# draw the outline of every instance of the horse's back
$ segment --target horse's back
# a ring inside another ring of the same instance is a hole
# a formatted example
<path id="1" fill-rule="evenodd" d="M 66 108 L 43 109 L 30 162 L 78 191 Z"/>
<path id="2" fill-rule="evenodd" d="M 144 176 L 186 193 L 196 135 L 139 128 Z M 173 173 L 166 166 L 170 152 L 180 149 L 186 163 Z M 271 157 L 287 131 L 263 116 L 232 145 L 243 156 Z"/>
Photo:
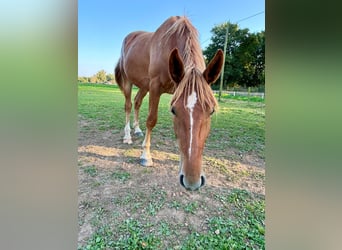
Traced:
<path id="1" fill-rule="evenodd" d="M 146 82 L 148 82 L 148 69 L 150 61 L 149 59 L 150 41 L 152 34 L 151 32 L 140 31 L 136 31 L 127 35 L 123 43 L 121 59 L 121 70 L 123 70 L 128 80 L 133 83 L 139 87 L 143 87 L 140 85 L 146 85 Z"/>

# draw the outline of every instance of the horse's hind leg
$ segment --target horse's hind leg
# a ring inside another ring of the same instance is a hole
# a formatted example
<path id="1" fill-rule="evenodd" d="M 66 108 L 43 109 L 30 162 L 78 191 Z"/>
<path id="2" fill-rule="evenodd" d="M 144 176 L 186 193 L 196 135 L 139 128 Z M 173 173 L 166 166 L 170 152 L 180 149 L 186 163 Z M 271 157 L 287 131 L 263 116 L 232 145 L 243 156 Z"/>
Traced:
<path id="1" fill-rule="evenodd" d="M 139 112 L 143 98 L 145 97 L 148 91 L 144 89 L 139 89 L 139 90 L 136 96 L 135 95 L 134 104 L 134 133 L 136 136 L 140 136 L 141 137 L 145 135 L 143 133 L 139 126 Z"/>
<path id="2" fill-rule="evenodd" d="M 124 131 L 125 134 L 123 139 L 123 143 L 133 144 L 132 143 L 132 141 L 130 133 L 131 130 L 130 125 L 130 115 L 132 106 L 131 99 L 132 87 L 132 83 L 129 82 L 126 75 L 122 69 L 122 59 L 120 59 L 117 64 L 114 70 L 115 76 L 115 78 L 120 89 L 124 95 L 125 97 L 125 107 L 126 121 Z"/>
<path id="3" fill-rule="evenodd" d="M 126 82 L 125 87 L 124 85 L 123 91 L 125 98 L 125 105 L 126 123 L 124 130 L 125 134 L 123 139 L 123 143 L 132 144 L 132 141 L 130 131 L 131 131 L 130 124 L 130 115 L 132 106 L 131 97 L 132 88 L 132 84 L 128 82 Z"/>

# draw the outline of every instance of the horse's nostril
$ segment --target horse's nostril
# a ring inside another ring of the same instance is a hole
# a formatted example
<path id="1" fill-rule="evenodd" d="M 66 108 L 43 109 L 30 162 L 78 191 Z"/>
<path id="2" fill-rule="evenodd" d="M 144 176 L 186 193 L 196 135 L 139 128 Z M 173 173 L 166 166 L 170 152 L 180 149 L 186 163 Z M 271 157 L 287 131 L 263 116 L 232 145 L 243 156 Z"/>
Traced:
<path id="1" fill-rule="evenodd" d="M 185 189 L 184 180 L 184 176 L 182 173 L 180 176 L 180 183 Z"/>
<path id="2" fill-rule="evenodd" d="M 201 175 L 201 187 L 205 185 L 205 176 Z"/>

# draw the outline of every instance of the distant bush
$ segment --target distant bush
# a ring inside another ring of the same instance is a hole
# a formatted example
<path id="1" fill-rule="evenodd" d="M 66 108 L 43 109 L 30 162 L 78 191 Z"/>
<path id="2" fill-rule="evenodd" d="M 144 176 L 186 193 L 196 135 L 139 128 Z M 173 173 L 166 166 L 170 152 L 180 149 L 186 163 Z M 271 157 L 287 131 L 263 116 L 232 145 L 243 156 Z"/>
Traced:
<path id="1" fill-rule="evenodd" d="M 114 76 L 112 73 L 107 74 L 104 69 L 97 72 L 97 73 L 90 77 L 80 76 L 78 78 L 78 82 L 83 83 L 115 83 Z"/>

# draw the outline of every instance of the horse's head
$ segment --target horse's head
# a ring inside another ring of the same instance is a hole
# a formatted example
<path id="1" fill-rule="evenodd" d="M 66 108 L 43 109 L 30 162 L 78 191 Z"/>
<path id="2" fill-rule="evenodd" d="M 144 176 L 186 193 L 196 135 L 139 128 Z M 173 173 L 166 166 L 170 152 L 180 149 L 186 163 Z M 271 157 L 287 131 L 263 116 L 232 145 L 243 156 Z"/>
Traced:
<path id="1" fill-rule="evenodd" d="M 171 53 L 169 59 L 169 70 L 170 76 L 177 86 L 171 102 L 171 111 L 173 114 L 174 129 L 181 153 L 180 168 L 180 182 L 183 187 L 190 190 L 196 190 L 205 184 L 205 177 L 202 171 L 202 155 L 205 142 L 210 130 L 210 116 L 214 113 L 217 102 L 211 91 L 210 84 L 216 81 L 219 76 L 223 62 L 223 53 L 220 49 L 202 73 L 196 67 L 184 68 L 183 62 L 176 48 Z"/>

